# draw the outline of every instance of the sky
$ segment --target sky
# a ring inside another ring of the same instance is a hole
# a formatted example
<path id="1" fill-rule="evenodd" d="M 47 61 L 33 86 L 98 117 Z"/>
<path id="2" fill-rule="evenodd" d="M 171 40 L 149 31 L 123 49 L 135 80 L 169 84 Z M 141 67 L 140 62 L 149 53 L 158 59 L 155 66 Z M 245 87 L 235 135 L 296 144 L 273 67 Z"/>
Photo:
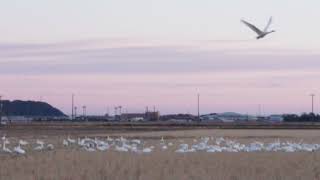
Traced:
<path id="1" fill-rule="evenodd" d="M 71 95 L 75 93 L 75 104 L 79 107 L 86 105 L 88 114 L 103 114 L 107 112 L 113 114 L 115 106 L 121 105 L 124 112 L 143 112 L 147 106 L 151 109 L 156 108 L 161 114 L 178 113 L 197 113 L 197 94 L 200 94 L 200 113 L 235 111 L 242 113 L 257 114 L 261 106 L 261 114 L 299 113 L 311 111 L 311 93 L 315 94 L 315 112 L 320 112 L 320 37 L 319 11 L 320 1 L 272 0 L 265 2 L 250 0 L 237 1 L 233 0 L 203 0 L 199 1 L 189 0 L 139 0 L 135 1 L 123 0 L 70 0 L 66 1 L 32 0 L 25 1 L 11 0 L 1 2 L 0 11 L 0 94 L 5 99 L 40 100 L 45 101 L 60 109 L 67 114 L 71 114 Z M 244 19 L 263 29 L 271 15 L 274 20 L 269 30 L 277 30 L 259 41 L 255 39 L 255 34 L 239 20 Z"/>

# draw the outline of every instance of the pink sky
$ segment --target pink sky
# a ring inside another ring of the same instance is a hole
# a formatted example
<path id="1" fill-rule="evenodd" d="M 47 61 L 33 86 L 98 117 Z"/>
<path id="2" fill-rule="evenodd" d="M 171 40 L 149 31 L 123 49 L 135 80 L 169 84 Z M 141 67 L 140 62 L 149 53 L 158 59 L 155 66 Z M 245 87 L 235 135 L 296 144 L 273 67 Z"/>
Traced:
<path id="1" fill-rule="evenodd" d="M 0 44 L 0 70 L 1 94 L 7 99 L 39 100 L 40 98 L 61 109 L 68 115 L 71 110 L 71 93 L 76 94 L 76 105 L 80 107 L 86 104 L 89 114 L 101 114 L 106 112 L 108 107 L 112 113 L 114 106 L 121 105 L 129 112 L 142 112 L 148 105 L 151 109 L 154 105 L 162 114 L 169 113 L 196 113 L 197 92 L 201 94 L 201 113 L 232 111 L 254 114 L 258 113 L 258 107 L 260 103 L 264 114 L 295 112 L 299 113 L 309 111 L 311 99 L 308 94 L 315 93 L 318 100 L 315 105 L 320 112 L 320 85 L 318 81 L 320 77 L 319 64 L 317 51 L 274 48 L 273 43 L 258 44 L 254 41 L 199 42 L 193 41 L 172 44 L 168 43 L 149 41 L 132 41 L 125 39 L 103 40 L 80 41 L 50 44 Z"/>

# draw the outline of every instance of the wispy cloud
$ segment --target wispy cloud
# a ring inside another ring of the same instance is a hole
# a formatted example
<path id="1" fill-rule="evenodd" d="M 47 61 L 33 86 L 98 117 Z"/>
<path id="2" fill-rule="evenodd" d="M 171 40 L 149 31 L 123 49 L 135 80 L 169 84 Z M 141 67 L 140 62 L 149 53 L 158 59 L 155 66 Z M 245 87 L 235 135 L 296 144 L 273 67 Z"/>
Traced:
<path id="1" fill-rule="evenodd" d="M 178 45 L 173 45 L 137 43 L 124 39 L 118 41 L 114 39 L 113 40 L 97 41 L 79 41 L 62 43 L 46 44 L 0 44 L 0 74 L 50 74 L 99 73 L 176 73 L 226 71 L 278 70 L 281 69 L 289 70 L 296 69 L 308 69 L 313 70 L 320 66 L 319 58 L 320 54 L 287 49 L 280 50 L 276 49 L 248 48 L 242 48 L 238 49 L 234 47 L 226 50 L 218 47 L 208 48 L 202 49 L 198 44 Z"/>

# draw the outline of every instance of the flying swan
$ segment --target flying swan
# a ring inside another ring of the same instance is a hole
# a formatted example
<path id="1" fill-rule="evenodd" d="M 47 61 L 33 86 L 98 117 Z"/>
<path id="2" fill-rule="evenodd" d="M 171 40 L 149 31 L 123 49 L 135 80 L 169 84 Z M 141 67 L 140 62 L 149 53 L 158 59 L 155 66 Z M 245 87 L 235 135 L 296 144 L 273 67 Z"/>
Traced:
<path id="1" fill-rule="evenodd" d="M 244 20 L 242 20 L 240 21 L 249 27 L 249 28 L 258 34 L 259 35 L 255 38 L 259 39 L 263 38 L 267 35 L 276 31 L 272 30 L 273 31 L 268 31 L 268 29 L 272 22 L 272 17 L 270 17 L 270 18 L 267 25 L 264 29 L 263 31 L 258 28 L 255 26 Z"/>

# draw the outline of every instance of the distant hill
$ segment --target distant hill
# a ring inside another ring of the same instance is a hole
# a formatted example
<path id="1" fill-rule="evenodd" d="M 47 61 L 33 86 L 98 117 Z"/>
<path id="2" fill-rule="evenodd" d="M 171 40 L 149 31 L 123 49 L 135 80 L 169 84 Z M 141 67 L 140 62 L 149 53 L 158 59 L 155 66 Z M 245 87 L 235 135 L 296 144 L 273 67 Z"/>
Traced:
<path id="1" fill-rule="evenodd" d="M 23 101 L 19 100 L 11 101 L 3 100 L 5 101 L 1 101 L 3 105 L 2 111 L 3 115 L 14 116 L 56 116 L 54 117 L 61 116 L 66 116 L 65 114 L 58 109 L 45 102 L 31 101 Z"/>

